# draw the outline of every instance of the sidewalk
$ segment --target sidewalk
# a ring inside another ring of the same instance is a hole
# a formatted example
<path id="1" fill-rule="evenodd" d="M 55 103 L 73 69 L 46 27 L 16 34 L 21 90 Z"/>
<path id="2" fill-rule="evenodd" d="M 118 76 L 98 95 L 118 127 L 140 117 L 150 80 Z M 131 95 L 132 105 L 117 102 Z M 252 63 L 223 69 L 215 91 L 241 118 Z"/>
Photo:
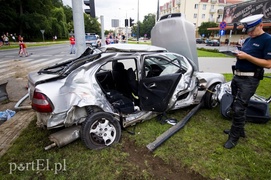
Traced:
<path id="1" fill-rule="evenodd" d="M 234 57 L 227 57 L 223 58 L 213 57 L 200 57 L 199 59 L 198 57 L 199 70 L 202 71 L 206 72 L 223 73 L 221 74 L 228 73 L 232 73 L 232 65 L 235 65 L 236 61 L 236 58 Z M 271 69 L 266 69 L 265 67 L 265 73 L 271 73 Z"/>
<path id="2" fill-rule="evenodd" d="M 3 110 L 9 109 L 15 111 L 17 111 L 15 115 L 10 119 L 3 122 L 1 122 L 0 129 L 0 157 L 5 153 L 12 144 L 17 137 L 19 137 L 20 133 L 26 128 L 33 119 L 35 117 L 35 113 L 32 109 L 28 110 L 21 110 L 19 111 L 14 108 L 16 104 L 21 98 L 25 96 L 27 92 L 26 85 L 27 82 L 26 79 L 18 78 L 10 78 L 6 80 L 8 81 L 8 83 L 6 89 L 8 93 L 9 101 L 10 102 L 6 103 L 0 104 L 0 111 L 5 111 Z M 28 99 L 22 104 L 25 105 L 29 105 L 30 101 Z"/>
<path id="3" fill-rule="evenodd" d="M 15 114 L 12 118 L 3 123 L 0 127 L 0 135 L 1 133 L 0 140 L 0 157 L 11 147 L 13 142 L 18 138 L 21 133 L 29 124 L 33 119 L 35 116 L 35 112 L 32 110 L 28 110 L 26 111 L 20 111 Z"/>

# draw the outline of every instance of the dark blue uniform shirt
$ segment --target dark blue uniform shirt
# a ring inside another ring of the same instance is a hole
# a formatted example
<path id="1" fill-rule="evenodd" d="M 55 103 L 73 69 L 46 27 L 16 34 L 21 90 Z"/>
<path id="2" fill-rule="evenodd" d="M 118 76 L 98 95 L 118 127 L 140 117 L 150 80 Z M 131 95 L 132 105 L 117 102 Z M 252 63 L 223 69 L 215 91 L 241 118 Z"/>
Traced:
<path id="1" fill-rule="evenodd" d="M 246 39 L 241 49 L 241 51 L 245 52 L 251 56 L 263 59 L 271 59 L 271 35 L 266 33 L 263 33 L 263 34 L 254 38 L 250 38 L 250 37 Z M 237 57 L 236 68 L 237 69 L 241 70 L 239 71 L 250 72 L 254 72 L 256 69 L 260 68 L 261 70 L 262 68 L 248 61 L 244 60 L 238 60 L 238 58 Z"/>

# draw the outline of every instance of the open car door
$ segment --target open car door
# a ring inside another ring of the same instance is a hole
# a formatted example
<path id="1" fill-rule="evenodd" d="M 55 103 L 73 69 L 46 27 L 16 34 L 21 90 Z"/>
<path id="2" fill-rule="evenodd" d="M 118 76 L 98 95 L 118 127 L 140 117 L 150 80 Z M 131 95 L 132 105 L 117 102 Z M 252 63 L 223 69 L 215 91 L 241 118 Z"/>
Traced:
<path id="1" fill-rule="evenodd" d="M 161 56 L 161 53 L 159 56 L 151 55 L 145 56 L 143 62 L 142 78 L 139 85 L 139 92 L 140 106 L 143 110 L 147 111 L 151 111 L 162 112 L 166 111 L 168 107 L 169 101 L 171 98 L 182 76 L 182 69 L 180 63 L 178 59 L 170 58 L 166 56 Z"/>

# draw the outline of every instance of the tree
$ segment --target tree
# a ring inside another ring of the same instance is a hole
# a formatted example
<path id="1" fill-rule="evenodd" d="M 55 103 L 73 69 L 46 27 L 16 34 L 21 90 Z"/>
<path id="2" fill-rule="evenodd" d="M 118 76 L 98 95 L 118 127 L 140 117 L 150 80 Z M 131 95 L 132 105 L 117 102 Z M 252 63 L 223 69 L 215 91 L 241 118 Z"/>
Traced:
<path id="1" fill-rule="evenodd" d="M 68 36 L 68 32 L 66 20 L 66 15 L 65 15 L 63 7 L 58 7 L 60 8 L 56 8 L 52 9 L 52 15 L 51 19 L 52 25 L 51 24 L 52 29 L 50 33 L 51 34 L 54 36 L 54 34 L 58 36 L 59 37 L 63 38 Z"/>
<path id="2" fill-rule="evenodd" d="M 0 13 L 0 20 L 1 18 L 0 27 L 0 32 L 3 33 L 9 32 L 10 34 L 16 33 L 17 35 L 21 35 L 25 37 L 25 40 L 41 39 L 42 38 L 40 30 L 45 30 L 45 38 L 52 38 L 52 36 L 56 35 L 60 37 L 64 37 L 67 36 L 68 28 L 66 17 L 66 10 L 63 6 L 62 0 L 27 0 L 27 2 L 23 0 L 1 0 L 2 7 Z"/>
<path id="3" fill-rule="evenodd" d="M 207 31 L 207 28 L 215 27 L 218 27 L 218 24 L 213 22 L 204 22 L 201 24 L 202 25 L 198 27 L 198 31 L 200 35 L 204 34 L 206 36 L 204 37 L 210 38 L 208 37 L 212 34 L 211 33 L 208 29 Z"/>
<path id="4" fill-rule="evenodd" d="M 92 33 L 99 34 L 100 36 L 101 32 L 101 28 L 100 24 L 97 19 L 98 18 L 94 18 L 85 13 L 84 12 L 84 16 L 85 32 L 88 33 Z"/>
<path id="5" fill-rule="evenodd" d="M 72 8 L 69 6 L 63 6 L 64 12 L 66 16 L 66 18 L 67 28 L 68 32 L 72 32 L 74 31 L 73 16 Z"/>
<path id="6" fill-rule="evenodd" d="M 151 38 L 151 31 L 155 24 L 155 16 L 156 18 L 155 14 L 150 14 L 152 13 L 148 14 L 149 15 L 145 16 L 144 17 L 142 28 L 140 28 L 140 36 L 142 36 L 142 37 L 146 34 L 147 36 L 145 37 Z"/>
<path id="7" fill-rule="evenodd" d="M 155 14 L 149 13 L 148 15 L 144 16 L 143 24 L 142 22 L 141 24 L 140 20 L 135 27 L 134 25 L 132 28 L 132 32 L 133 34 L 137 34 L 137 26 L 139 25 L 140 29 L 139 27 L 139 37 L 143 37 L 146 33 L 148 38 L 152 37 L 151 36 L 151 31 L 155 24 Z"/>

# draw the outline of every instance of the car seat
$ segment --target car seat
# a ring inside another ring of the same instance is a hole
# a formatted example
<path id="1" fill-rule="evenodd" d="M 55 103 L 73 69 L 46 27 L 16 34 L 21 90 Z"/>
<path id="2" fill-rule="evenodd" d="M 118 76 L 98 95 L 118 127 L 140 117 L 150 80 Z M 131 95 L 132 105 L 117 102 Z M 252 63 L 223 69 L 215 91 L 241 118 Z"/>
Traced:
<path id="1" fill-rule="evenodd" d="M 137 96 L 138 94 L 138 82 L 137 82 L 135 73 L 132 68 L 130 68 L 127 70 L 128 82 L 129 84 L 133 94 Z"/>
<path id="2" fill-rule="evenodd" d="M 128 75 L 127 71 L 124 67 L 123 63 L 119 62 L 118 62 L 113 65 L 113 70 L 112 72 L 113 78 L 115 85 L 116 90 L 121 93 L 125 96 L 131 99 L 132 97 L 132 91 L 129 84 Z"/>

